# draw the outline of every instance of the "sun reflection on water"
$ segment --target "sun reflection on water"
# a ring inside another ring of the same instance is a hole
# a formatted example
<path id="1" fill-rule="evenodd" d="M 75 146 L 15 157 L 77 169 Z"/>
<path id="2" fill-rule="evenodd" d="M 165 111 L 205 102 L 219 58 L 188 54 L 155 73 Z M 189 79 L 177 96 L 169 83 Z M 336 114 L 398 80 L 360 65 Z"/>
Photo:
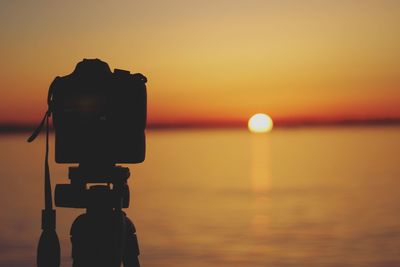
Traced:
<path id="1" fill-rule="evenodd" d="M 270 161 L 269 136 L 265 135 L 253 135 L 251 138 L 251 172 L 252 188 L 255 193 L 264 193 L 269 191 L 271 187 Z"/>
<path id="2" fill-rule="evenodd" d="M 251 135 L 251 176 L 252 190 L 254 195 L 253 199 L 252 208 L 254 210 L 253 217 L 251 221 L 251 231 L 254 236 L 262 237 L 268 234 L 268 227 L 270 223 L 270 219 L 266 211 L 270 201 L 268 193 L 270 192 L 271 188 L 270 156 L 269 140 L 270 136 L 266 135 Z"/>

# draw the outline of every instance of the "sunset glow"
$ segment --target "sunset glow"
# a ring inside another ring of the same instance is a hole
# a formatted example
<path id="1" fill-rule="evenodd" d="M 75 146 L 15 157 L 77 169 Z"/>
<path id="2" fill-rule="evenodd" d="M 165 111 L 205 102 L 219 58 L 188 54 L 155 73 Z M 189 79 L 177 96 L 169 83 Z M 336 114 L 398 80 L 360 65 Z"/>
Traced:
<path id="1" fill-rule="evenodd" d="M 0 28 L 2 35 L 0 71 L 2 75 L 0 82 L 0 122 L 36 123 L 45 111 L 48 86 L 56 76 L 63 76 L 72 72 L 76 64 L 84 58 L 98 58 L 109 63 L 111 69 L 117 68 L 144 73 L 148 78 L 148 124 L 176 125 L 188 123 L 195 125 L 244 125 L 248 119 L 247 115 L 267 108 L 278 126 L 281 121 L 300 122 L 307 120 L 323 121 L 357 119 L 381 119 L 400 118 L 400 35 L 398 29 L 400 22 L 400 1 L 267 1 L 244 0 L 194 1 L 127 1 L 122 3 L 86 1 L 77 6 L 75 2 L 33 1 L 5 1 L 0 8 Z"/>

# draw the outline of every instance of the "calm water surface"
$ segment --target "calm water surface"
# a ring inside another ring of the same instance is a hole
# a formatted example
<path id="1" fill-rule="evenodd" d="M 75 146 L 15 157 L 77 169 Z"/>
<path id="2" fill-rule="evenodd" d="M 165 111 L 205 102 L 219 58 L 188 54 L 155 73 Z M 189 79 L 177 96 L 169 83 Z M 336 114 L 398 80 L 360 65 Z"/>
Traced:
<path id="1" fill-rule="evenodd" d="M 133 174 L 129 181 L 134 200 L 127 212 L 136 224 L 141 250 L 141 262 L 144 267 L 169 266 L 173 267 L 222 266 L 394 266 L 400 266 L 400 127 L 367 128 L 342 128 L 277 130 L 267 135 L 255 135 L 243 130 L 197 131 L 148 131 L 148 149 L 146 163 L 130 166 Z M 24 140 L 26 135 L 1 135 L 0 140 L 0 177 L 1 181 L 0 202 L 0 266 L 35 266 L 36 243 L 40 234 L 40 212 L 42 205 L 44 138 L 28 145 Z M 69 229 L 75 217 L 84 211 L 58 208 L 57 226 L 62 248 L 62 266 L 71 266 L 70 253 Z M 67 182 L 67 166 L 52 163 L 53 184 Z"/>

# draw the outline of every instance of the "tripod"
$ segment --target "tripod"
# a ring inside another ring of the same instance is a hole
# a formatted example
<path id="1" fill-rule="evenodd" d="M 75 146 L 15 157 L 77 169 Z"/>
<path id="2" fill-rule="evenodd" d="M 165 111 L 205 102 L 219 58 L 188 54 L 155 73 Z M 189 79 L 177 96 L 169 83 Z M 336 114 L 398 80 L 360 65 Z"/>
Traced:
<path id="1" fill-rule="evenodd" d="M 139 250 L 135 227 L 133 223 L 121 209 L 129 207 L 129 188 L 127 184 L 127 180 L 130 175 L 129 168 L 112 165 L 104 167 L 99 167 L 92 164 L 81 164 L 77 167 L 69 167 L 69 174 L 70 184 L 60 184 L 56 186 L 55 195 L 55 203 L 58 207 L 81 208 L 86 208 L 86 213 L 82 214 L 75 219 L 70 231 L 72 246 L 73 267 L 86 267 L 90 266 L 103 267 L 120 267 L 122 262 L 124 267 L 140 267 L 138 258 Z M 94 183 L 97 185 L 88 186 Z"/>

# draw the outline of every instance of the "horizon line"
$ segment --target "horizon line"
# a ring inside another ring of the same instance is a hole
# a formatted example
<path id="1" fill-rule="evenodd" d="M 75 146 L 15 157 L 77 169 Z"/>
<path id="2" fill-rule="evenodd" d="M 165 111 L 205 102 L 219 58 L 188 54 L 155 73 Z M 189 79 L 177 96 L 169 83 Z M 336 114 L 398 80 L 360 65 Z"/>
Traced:
<path id="1" fill-rule="evenodd" d="M 400 118 L 373 118 L 371 119 L 343 119 L 321 120 L 314 119 L 294 120 L 276 120 L 274 123 L 274 128 L 290 128 L 313 127 L 331 127 L 362 126 L 387 126 L 400 125 Z M 241 121 L 204 121 L 190 122 L 186 121 L 176 122 L 154 122 L 148 123 L 146 129 L 151 130 L 197 129 L 218 129 L 247 128 L 247 122 Z M 28 123 L 20 123 L 0 122 L 0 134 L 5 133 L 14 133 L 33 132 L 36 128 L 38 124 Z"/>

